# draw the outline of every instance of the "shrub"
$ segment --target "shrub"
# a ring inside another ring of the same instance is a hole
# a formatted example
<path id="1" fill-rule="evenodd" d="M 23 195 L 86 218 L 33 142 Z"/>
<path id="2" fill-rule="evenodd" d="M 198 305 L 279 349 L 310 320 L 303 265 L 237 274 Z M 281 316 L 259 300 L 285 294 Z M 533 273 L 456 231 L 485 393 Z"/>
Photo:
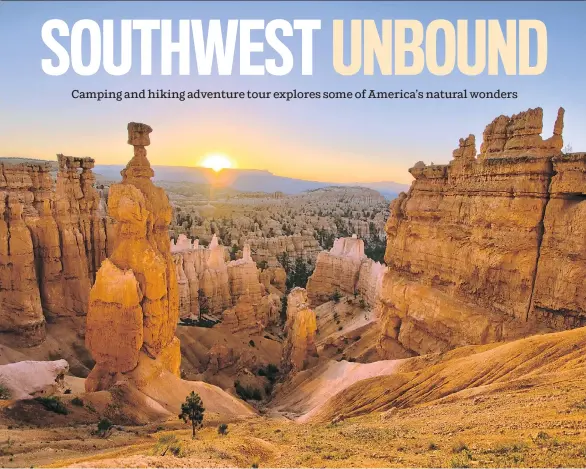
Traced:
<path id="1" fill-rule="evenodd" d="M 464 451 L 468 451 L 468 449 L 467 445 L 460 441 L 461 442 L 456 443 L 452 448 L 452 452 L 455 453 L 459 453 Z"/>
<path id="2" fill-rule="evenodd" d="M 262 376 L 267 378 L 270 382 L 272 384 L 277 380 L 277 376 L 279 372 L 279 370 L 277 366 L 273 364 L 268 364 L 265 369 L 261 367 L 257 372 L 258 376 Z"/>
<path id="3" fill-rule="evenodd" d="M 113 425 L 108 419 L 104 418 L 98 422 L 97 427 L 97 435 L 103 438 L 107 436 L 111 433 Z"/>
<path id="4" fill-rule="evenodd" d="M 184 447 L 182 442 L 178 440 L 174 434 L 167 434 L 160 436 L 156 445 L 155 444 L 154 453 L 161 456 L 165 456 L 169 452 L 176 457 L 181 457 L 185 456 L 185 452 Z"/>
<path id="5" fill-rule="evenodd" d="M 79 407 L 83 407 L 84 403 L 83 400 L 78 397 L 74 397 L 71 401 L 72 405 L 74 405 Z"/>
<path id="6" fill-rule="evenodd" d="M 251 339 L 249 342 L 249 346 L 254 347 L 255 347 L 255 343 L 254 340 Z"/>
<path id="7" fill-rule="evenodd" d="M 430 442 L 428 446 L 428 450 L 431 451 L 433 451 L 439 449 L 439 446 L 433 442 Z"/>
<path id="8" fill-rule="evenodd" d="M 335 302 L 333 303 L 339 303 L 339 302 L 341 298 L 341 294 L 336 290 L 331 296 L 331 300 Z"/>
<path id="9" fill-rule="evenodd" d="M 92 404 L 93 403 L 88 403 L 85 405 L 86 409 L 87 409 L 91 412 L 96 413 L 96 410 Z"/>
<path id="10" fill-rule="evenodd" d="M 45 409 L 52 412 L 59 414 L 66 415 L 69 413 L 68 410 L 61 400 L 57 397 L 52 396 L 50 397 L 36 397 L 35 400 L 41 404 L 42 404 Z"/>
<path id="11" fill-rule="evenodd" d="M 250 386 L 243 386 L 238 380 L 234 383 L 236 394 L 237 392 L 238 396 L 244 400 L 262 400 L 262 394 L 258 388 L 253 388 Z"/>
<path id="12" fill-rule="evenodd" d="M 539 440 L 546 440 L 550 438 L 549 434 L 543 431 L 540 431 L 537 435 L 536 439 L 537 438 Z"/>
<path id="13" fill-rule="evenodd" d="M 178 442 L 172 445 L 171 445 L 169 449 L 174 456 L 180 458 L 185 456 L 185 450 L 182 442 L 178 441 Z"/>
<path id="14" fill-rule="evenodd" d="M 452 448 L 452 452 L 455 453 L 450 462 L 449 466 L 453 468 L 466 468 L 470 467 L 471 454 L 466 444 L 462 442 L 457 442 Z"/>
<path id="15" fill-rule="evenodd" d="M 67 388 L 64 392 L 64 394 L 71 394 L 72 392 L 72 390 L 68 388 L 68 390 Z"/>
<path id="16" fill-rule="evenodd" d="M 219 434 L 223 436 L 228 434 L 228 425 L 225 423 L 221 423 L 218 427 L 218 434 Z"/>
<path id="17" fill-rule="evenodd" d="M 466 452 L 462 452 L 452 457 L 451 461 L 450 459 L 449 467 L 454 468 L 469 468 L 470 466 L 470 458 L 468 453 Z"/>
<path id="18" fill-rule="evenodd" d="M 1 384 L 0 385 L 0 400 L 7 400 L 11 399 L 12 396 L 10 391 L 5 385 Z"/>

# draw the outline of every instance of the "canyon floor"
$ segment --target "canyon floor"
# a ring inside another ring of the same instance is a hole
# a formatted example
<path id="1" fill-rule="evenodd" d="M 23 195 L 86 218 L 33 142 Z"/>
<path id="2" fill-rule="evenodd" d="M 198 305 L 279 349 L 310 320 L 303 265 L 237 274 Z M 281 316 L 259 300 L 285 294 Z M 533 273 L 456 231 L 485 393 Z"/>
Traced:
<path id="1" fill-rule="evenodd" d="M 586 343 L 586 327 L 570 331 L 527 338 L 513 342 L 461 348 L 447 353 L 365 364 L 328 360 L 276 388 L 276 396 L 255 416 L 231 420 L 207 413 L 204 426 L 192 440 L 190 427 L 178 419 L 142 426 L 117 426 L 105 439 L 95 435 L 95 420 L 68 404 L 72 412 L 66 416 L 58 416 L 31 402 L 12 410 L 2 409 L 0 435 L 0 466 L 9 467 L 357 467 L 583 467 L 586 463 L 586 361 L 582 352 Z M 217 429 L 220 423 L 228 423 L 228 434 L 220 435 Z M 374 373 L 366 371 L 373 366 L 379 367 Z M 332 387 L 331 397 L 322 395 Z"/>

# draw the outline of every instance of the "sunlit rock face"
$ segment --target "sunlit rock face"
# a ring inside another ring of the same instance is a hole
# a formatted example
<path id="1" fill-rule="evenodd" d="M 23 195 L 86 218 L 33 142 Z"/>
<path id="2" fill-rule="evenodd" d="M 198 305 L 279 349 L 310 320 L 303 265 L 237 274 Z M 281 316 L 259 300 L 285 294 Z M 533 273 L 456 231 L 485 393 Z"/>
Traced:
<path id="1" fill-rule="evenodd" d="M 0 210 L 3 214 L 0 223 L 0 330 L 6 343 L 22 346 L 36 345 L 45 338 L 45 316 L 64 316 L 85 315 L 87 311 L 89 289 L 96 271 L 107 252 L 107 229 L 110 225 L 109 218 L 102 212 L 100 196 L 94 187 L 93 159 L 58 155 L 56 185 L 51 175 L 52 164 L 44 162 L 14 163 L 9 157 L 0 161 Z"/>
<path id="2" fill-rule="evenodd" d="M 361 294 L 368 305 L 372 306 L 376 305 L 385 266 L 367 258 L 364 252 L 364 241 L 355 235 L 353 237 L 336 239 L 332 248 L 329 252 L 323 251 L 318 256 L 315 269 L 308 281 L 307 288 L 308 297 L 312 305 L 318 305 L 330 300 L 336 292 L 341 295 L 348 295 Z"/>
<path id="3" fill-rule="evenodd" d="M 586 324 L 586 304 L 584 284 L 586 243 L 584 227 L 586 161 L 583 154 L 562 155 L 563 108 L 559 111 L 552 138 L 545 140 L 541 138 L 542 110 L 538 108 L 511 117 L 501 116 L 486 127 L 480 153 L 477 158 L 473 135 L 461 140 L 449 165 L 427 165 L 420 163 L 410 170 L 415 179 L 408 194 L 402 194 L 392 202 L 386 227 L 387 245 L 385 260 L 388 267 L 383 279 L 379 305 L 383 326 L 381 344 L 395 339 L 417 353 L 440 351 L 459 345 L 483 343 L 507 339 L 541 330 L 562 329 Z"/>
<path id="4" fill-rule="evenodd" d="M 112 185 L 109 192 L 108 209 L 110 215 L 117 223 L 116 241 L 111 255 L 102 263 L 91 291 L 86 330 L 86 344 L 96 363 L 86 382 L 86 390 L 93 391 L 107 388 L 114 383 L 119 375 L 136 369 L 144 356 L 159 360 L 168 371 L 178 375 L 180 362 L 179 340 L 174 336 L 179 314 L 178 290 L 175 265 L 171 256 L 167 230 L 171 219 L 171 208 L 164 190 L 153 185 L 151 178 L 154 174 L 147 159 L 145 146 L 149 145 L 151 128 L 144 124 L 129 123 L 128 128 L 128 143 L 134 146 L 134 156 L 122 172 L 122 183 Z"/>
<path id="5" fill-rule="evenodd" d="M 176 243 L 171 243 L 178 281 L 180 312 L 180 318 L 196 318 L 200 310 L 200 302 L 206 306 L 207 313 L 223 317 L 221 327 L 226 327 L 235 332 L 246 330 L 252 332 L 259 332 L 272 323 L 278 320 L 280 305 L 280 296 L 269 291 L 273 283 L 284 287 L 285 275 L 283 268 L 274 268 L 272 277 L 261 279 L 261 273 L 251 256 L 250 247 L 245 244 L 241 258 L 225 263 L 224 248 L 218 244 L 217 237 L 214 236 L 208 248 L 200 247 L 196 241 L 192 242 L 185 237 L 180 236 Z"/>
<path id="6" fill-rule="evenodd" d="M 303 370 L 311 366 L 312 362 L 317 358 L 317 350 L 315 342 L 317 327 L 316 315 L 314 311 L 310 309 L 306 290 L 302 288 L 297 287 L 290 292 L 287 298 L 287 316 L 285 328 L 287 335 L 284 347 L 284 354 L 283 365 L 286 370 L 290 370 L 294 372 Z"/>

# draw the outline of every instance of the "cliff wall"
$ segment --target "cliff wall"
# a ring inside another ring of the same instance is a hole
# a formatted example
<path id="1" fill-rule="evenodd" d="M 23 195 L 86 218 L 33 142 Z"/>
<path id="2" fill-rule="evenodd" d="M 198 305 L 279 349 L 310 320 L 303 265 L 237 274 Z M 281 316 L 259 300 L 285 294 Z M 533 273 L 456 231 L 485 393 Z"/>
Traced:
<path id="1" fill-rule="evenodd" d="M 97 270 L 107 251 L 107 230 L 110 223 L 103 210 L 99 194 L 93 186 L 95 178 L 92 172 L 94 160 L 90 158 L 78 158 L 58 155 L 58 171 L 55 185 L 51 175 L 51 164 L 44 162 L 12 163 L 9 158 L 0 161 L 0 331 L 7 342 L 20 346 L 35 345 L 44 339 L 45 316 L 60 316 L 83 315 L 87 313 L 89 289 Z"/>
<path id="2" fill-rule="evenodd" d="M 382 350 L 388 341 L 397 340 L 415 352 L 422 353 L 445 350 L 454 346 L 472 343 L 476 344 L 516 337 L 541 330 L 562 329 L 586 324 L 584 287 L 586 242 L 584 232 L 584 215 L 586 208 L 586 161 L 583 154 L 562 155 L 563 108 L 559 110 L 552 138 L 542 140 L 542 110 L 538 108 L 511 117 L 501 116 L 486 127 L 480 153 L 477 157 L 474 135 L 462 140 L 449 165 L 426 165 L 420 162 L 410 171 L 415 179 L 407 195 L 403 193 L 391 203 L 389 219 L 386 226 L 387 244 L 385 259 L 388 269 L 383 278 L 379 307 L 383 328 L 380 341 Z"/>

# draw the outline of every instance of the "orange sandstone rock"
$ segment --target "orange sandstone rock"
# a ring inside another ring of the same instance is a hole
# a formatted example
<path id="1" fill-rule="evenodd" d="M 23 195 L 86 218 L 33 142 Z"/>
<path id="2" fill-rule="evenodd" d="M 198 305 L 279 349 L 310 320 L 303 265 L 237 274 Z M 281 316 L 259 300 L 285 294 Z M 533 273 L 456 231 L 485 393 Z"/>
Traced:
<path id="1" fill-rule="evenodd" d="M 296 371 L 300 371 L 310 367 L 312 363 L 317 357 L 317 351 L 315 340 L 317 327 L 316 316 L 315 312 L 309 308 L 308 304 L 307 293 L 305 289 L 297 287 L 292 290 L 287 298 L 287 315 L 286 326 L 287 336 L 284 348 L 284 367 L 289 370 Z"/>
<path id="2" fill-rule="evenodd" d="M 541 138 L 542 110 L 538 108 L 509 117 L 500 116 L 487 126 L 478 159 L 473 157 L 474 138 L 462 139 L 450 165 L 432 165 L 418 164 L 410 170 L 415 179 L 408 194 L 401 193 L 391 204 L 386 228 L 387 236 L 386 262 L 389 269 L 384 274 L 378 308 L 381 316 L 381 351 L 393 349 L 390 345 L 395 340 L 416 353 L 435 352 L 466 344 L 480 344 L 513 338 L 537 332 L 586 325 L 585 275 L 586 243 L 584 224 L 586 184 L 586 158 L 581 154 L 561 156 L 564 109 L 559 110 L 553 137 L 546 140 Z"/>
<path id="3" fill-rule="evenodd" d="M 171 208 L 164 190 L 153 185 L 150 179 L 154 174 L 146 157 L 145 145 L 149 144 L 150 127 L 143 124 L 130 123 L 128 127 L 129 137 L 128 142 L 134 145 L 134 156 L 122 172 L 123 182 L 110 187 L 108 208 L 110 216 L 117 221 L 114 248 L 109 258 L 103 262 L 91 291 L 86 330 L 86 344 L 97 364 L 86 382 L 86 389 L 93 390 L 109 387 L 116 379 L 117 374 L 135 370 L 133 375 L 142 376 L 141 372 L 136 370 L 144 356 L 157 359 L 162 366 L 174 374 L 179 375 L 180 359 L 179 340 L 174 336 L 179 314 L 179 304 L 175 265 L 171 257 L 167 231 L 171 216 Z"/>
<path id="4" fill-rule="evenodd" d="M 336 239 L 332 248 L 329 252 L 323 251 L 318 255 L 315 268 L 307 283 L 307 293 L 312 305 L 318 305 L 331 300 L 332 295 L 336 292 L 342 295 L 347 295 L 361 294 L 368 305 L 376 306 L 382 278 L 385 266 L 367 258 L 364 252 L 364 241 L 355 235 L 353 237 Z"/>

